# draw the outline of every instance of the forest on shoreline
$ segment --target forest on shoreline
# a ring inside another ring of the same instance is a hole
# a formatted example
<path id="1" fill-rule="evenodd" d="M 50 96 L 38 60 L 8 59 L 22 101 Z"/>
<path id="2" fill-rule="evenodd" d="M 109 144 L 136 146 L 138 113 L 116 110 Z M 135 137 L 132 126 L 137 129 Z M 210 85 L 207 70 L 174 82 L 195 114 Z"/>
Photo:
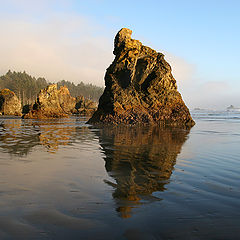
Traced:
<path id="1" fill-rule="evenodd" d="M 14 92 L 21 101 L 22 105 L 29 104 L 33 103 L 35 101 L 36 97 L 40 90 L 46 87 L 52 83 L 48 81 L 42 77 L 37 78 L 33 77 L 25 72 L 26 71 L 21 72 L 9 71 L 6 74 L 0 77 L 0 90 L 6 88 Z M 79 96 L 83 96 L 86 98 L 96 101 L 98 101 L 99 97 L 102 95 L 104 88 L 91 84 L 86 84 L 81 81 L 79 84 L 75 84 L 72 82 L 64 80 L 57 82 L 57 86 L 65 86 L 69 89 L 71 96 L 75 97 Z"/>

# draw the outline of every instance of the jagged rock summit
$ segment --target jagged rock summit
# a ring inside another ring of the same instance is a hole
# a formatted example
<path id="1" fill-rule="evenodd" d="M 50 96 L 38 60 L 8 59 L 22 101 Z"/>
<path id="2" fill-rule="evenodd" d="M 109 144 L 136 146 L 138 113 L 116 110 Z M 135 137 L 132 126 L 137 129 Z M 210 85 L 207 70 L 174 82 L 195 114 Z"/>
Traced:
<path id="1" fill-rule="evenodd" d="M 167 125 L 181 125 L 192 126 L 195 124 L 191 117 L 189 110 L 183 101 L 181 95 L 177 90 L 176 81 L 172 75 L 170 65 L 166 62 L 162 53 L 159 53 L 149 47 L 145 46 L 139 41 L 131 38 L 132 30 L 123 27 L 116 35 L 114 43 L 114 51 L 115 59 L 106 71 L 105 80 L 105 89 L 103 94 L 100 98 L 98 108 L 88 123 L 92 124 L 99 123 L 111 123 L 116 124 L 123 123 L 127 124 L 148 123 L 153 124 L 155 123 Z"/>
<path id="2" fill-rule="evenodd" d="M 0 115 L 13 115 L 20 116 L 22 113 L 22 107 L 21 102 L 18 98 L 15 93 L 8 89 L 4 89 L 0 91 Z"/>

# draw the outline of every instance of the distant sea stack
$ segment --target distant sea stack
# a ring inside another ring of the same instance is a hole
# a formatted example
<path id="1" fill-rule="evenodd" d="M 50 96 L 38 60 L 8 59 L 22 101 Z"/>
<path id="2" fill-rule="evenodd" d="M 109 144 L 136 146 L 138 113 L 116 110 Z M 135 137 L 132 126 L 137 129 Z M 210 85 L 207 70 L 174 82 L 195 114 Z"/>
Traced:
<path id="1" fill-rule="evenodd" d="M 0 91 L 0 115 L 10 115 L 21 116 L 22 112 L 22 107 L 21 102 L 18 98 L 15 93 L 8 89 L 4 89 Z"/>
<path id="2" fill-rule="evenodd" d="M 164 55 L 144 45 L 139 41 L 131 38 L 132 30 L 123 27 L 116 35 L 114 43 L 114 51 L 115 59 L 106 71 L 105 78 L 105 89 L 103 94 L 100 98 L 98 108 L 88 122 L 91 124 L 103 123 L 122 124 L 150 124 L 177 125 L 192 126 L 195 124 L 191 117 L 189 110 L 183 101 L 181 95 L 177 90 L 176 81 L 171 73 L 171 66 L 164 60 Z"/>
<path id="3" fill-rule="evenodd" d="M 25 118 L 37 118 L 41 119 L 54 118 L 67 117 L 68 115 L 75 107 L 76 102 L 74 97 L 71 97 L 71 96 L 67 87 L 60 87 L 59 91 L 57 88 L 57 84 L 52 84 L 45 88 L 40 91 L 34 104 L 32 110 L 31 108 L 30 112 L 23 116 Z"/>

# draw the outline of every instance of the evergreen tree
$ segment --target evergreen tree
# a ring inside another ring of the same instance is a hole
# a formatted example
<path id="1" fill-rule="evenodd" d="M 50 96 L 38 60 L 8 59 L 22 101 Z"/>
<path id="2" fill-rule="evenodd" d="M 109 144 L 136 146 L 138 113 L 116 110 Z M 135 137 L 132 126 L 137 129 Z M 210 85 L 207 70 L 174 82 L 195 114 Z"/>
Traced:
<path id="1" fill-rule="evenodd" d="M 14 92 L 22 102 L 23 105 L 32 103 L 35 101 L 36 97 L 40 90 L 46 87 L 50 84 L 46 79 L 41 77 L 37 78 L 33 77 L 25 72 L 17 72 L 13 71 L 13 72 L 9 70 L 6 74 L 0 77 L 0 89 L 7 88 Z M 81 95 L 87 98 L 97 101 L 103 92 L 103 88 L 90 84 L 85 84 L 82 82 L 76 85 L 72 82 L 67 81 L 63 80 L 58 82 L 58 86 L 65 86 L 69 89 L 70 93 L 74 98 Z"/>

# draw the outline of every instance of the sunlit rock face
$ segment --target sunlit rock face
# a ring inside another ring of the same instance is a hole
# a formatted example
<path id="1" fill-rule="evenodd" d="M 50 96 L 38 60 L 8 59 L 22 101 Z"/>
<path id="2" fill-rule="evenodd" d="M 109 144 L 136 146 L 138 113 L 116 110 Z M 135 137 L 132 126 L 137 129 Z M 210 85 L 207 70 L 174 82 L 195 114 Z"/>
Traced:
<path id="1" fill-rule="evenodd" d="M 71 97 L 71 96 L 67 87 L 60 87 L 59 91 L 57 88 L 57 84 L 54 84 L 50 85 L 46 88 L 41 90 L 39 94 L 38 95 L 32 110 L 23 117 L 26 118 L 52 118 L 67 117 L 67 114 L 71 113 L 75 107 L 76 102 L 74 97 Z"/>
<path id="2" fill-rule="evenodd" d="M 1 115 L 14 115 L 19 116 L 23 113 L 22 112 L 21 108 L 22 110 L 21 102 L 15 94 L 15 93 L 11 91 L 8 89 L 4 89 L 0 91 L 0 111 Z"/>
<path id="3" fill-rule="evenodd" d="M 153 192 L 160 192 L 166 189 L 174 167 L 178 155 L 181 151 L 182 146 L 188 137 L 189 129 L 185 130 L 177 128 L 161 128 L 157 126 L 135 127 L 121 125 L 119 126 L 108 126 L 99 130 L 99 140 L 104 154 L 105 166 L 108 173 L 115 181 L 105 181 L 114 188 L 113 197 L 116 202 L 116 210 L 119 212 L 120 216 L 126 218 L 131 217 L 132 213 L 132 209 L 144 203 L 162 199 L 152 195 Z"/>
<path id="4" fill-rule="evenodd" d="M 76 103 L 76 99 L 70 95 L 70 93 L 67 87 L 65 86 L 61 86 L 59 90 L 58 89 L 58 94 L 59 104 L 62 109 L 63 109 L 64 113 L 71 114 L 73 110 L 75 107 Z"/>
<path id="5" fill-rule="evenodd" d="M 183 101 L 181 95 L 177 90 L 176 81 L 172 75 L 170 65 L 164 60 L 164 55 L 144 45 L 139 41 L 131 38 L 132 30 L 123 27 L 116 35 L 114 43 L 114 52 L 115 58 L 113 62 L 106 71 L 105 80 L 105 90 L 99 101 L 99 105 L 97 110 L 89 121 L 89 123 L 112 123 L 116 124 L 123 123 L 129 124 L 144 123 L 159 123 L 165 125 L 182 125 L 193 126 L 194 122 L 191 117 L 189 110 Z"/>

